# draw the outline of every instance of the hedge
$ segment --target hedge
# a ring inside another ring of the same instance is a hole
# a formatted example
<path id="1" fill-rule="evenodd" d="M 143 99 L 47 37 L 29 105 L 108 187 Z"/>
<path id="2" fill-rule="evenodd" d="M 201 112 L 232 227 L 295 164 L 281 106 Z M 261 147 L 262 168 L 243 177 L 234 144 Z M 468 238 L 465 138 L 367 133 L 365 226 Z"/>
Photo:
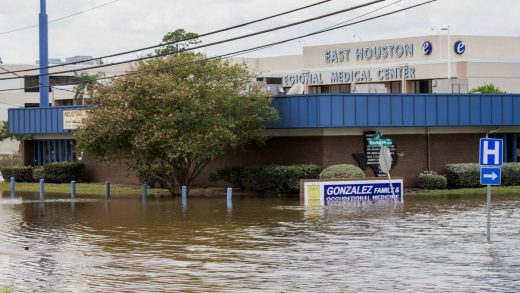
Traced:
<path id="1" fill-rule="evenodd" d="M 503 165 L 502 170 L 502 185 L 509 186 L 520 186 L 520 163 L 507 163 Z"/>
<path id="2" fill-rule="evenodd" d="M 480 187 L 480 168 L 479 164 L 473 163 L 465 163 L 463 164 L 450 164 L 445 167 L 446 176 L 448 181 L 448 186 L 451 188 L 465 188 Z"/>
<path id="3" fill-rule="evenodd" d="M 453 164 L 447 165 L 445 169 L 449 188 L 461 188 L 480 187 L 480 168 L 479 164 L 473 163 L 467 163 L 465 164 Z M 505 163 L 502 168 L 502 174 L 501 183 L 505 186 L 516 186 L 520 185 L 520 163 Z"/>
<path id="4" fill-rule="evenodd" d="M 83 163 L 73 162 L 55 162 L 44 165 L 43 169 L 45 181 L 51 183 L 66 183 L 74 180 L 75 181 L 79 182 L 83 181 L 84 177 L 85 167 Z"/>
<path id="5" fill-rule="evenodd" d="M 41 168 L 34 168 L 32 172 L 33 176 L 33 180 L 36 182 L 39 182 L 41 178 L 42 179 L 45 179 L 45 176 L 44 169 L 40 167 Z"/>
<path id="6" fill-rule="evenodd" d="M 447 188 L 448 183 L 446 177 L 441 175 L 427 174 L 421 174 L 418 176 L 417 185 L 418 187 L 424 189 L 443 189 Z"/>
<path id="7" fill-rule="evenodd" d="M 364 178 L 365 176 L 364 172 L 358 167 L 353 165 L 347 164 L 341 164 L 339 165 L 334 165 L 330 166 L 323 170 L 319 177 L 321 179 L 355 179 Z"/>
<path id="8" fill-rule="evenodd" d="M 18 182 L 33 182 L 33 168 L 31 167 L 5 167 L 0 170 L 0 171 L 5 181 L 5 182 L 9 182 L 11 177 L 14 177 L 15 181 Z"/>
<path id="9" fill-rule="evenodd" d="M 301 179 L 317 179 L 321 171 L 320 165 L 256 165 L 241 167 L 229 167 L 218 169 L 216 174 L 213 174 L 209 177 L 214 181 L 219 180 L 223 180 L 237 187 L 247 190 L 260 192 L 267 191 L 276 191 L 280 193 L 295 193 L 299 191 L 299 183 Z"/>

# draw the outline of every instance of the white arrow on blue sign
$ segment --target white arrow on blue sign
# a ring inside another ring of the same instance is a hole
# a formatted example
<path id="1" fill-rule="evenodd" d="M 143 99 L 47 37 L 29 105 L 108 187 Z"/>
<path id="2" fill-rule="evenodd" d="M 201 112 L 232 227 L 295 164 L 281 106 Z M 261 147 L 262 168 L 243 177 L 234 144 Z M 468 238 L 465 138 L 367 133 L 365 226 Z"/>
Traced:
<path id="1" fill-rule="evenodd" d="M 480 181 L 481 185 L 501 185 L 501 168 L 497 167 L 493 168 L 482 167 L 484 168 L 481 168 L 480 177 Z"/>
<path id="2" fill-rule="evenodd" d="M 479 160 L 480 166 L 493 167 L 501 167 L 503 163 L 503 139 L 495 139 L 481 138 L 480 143 Z"/>

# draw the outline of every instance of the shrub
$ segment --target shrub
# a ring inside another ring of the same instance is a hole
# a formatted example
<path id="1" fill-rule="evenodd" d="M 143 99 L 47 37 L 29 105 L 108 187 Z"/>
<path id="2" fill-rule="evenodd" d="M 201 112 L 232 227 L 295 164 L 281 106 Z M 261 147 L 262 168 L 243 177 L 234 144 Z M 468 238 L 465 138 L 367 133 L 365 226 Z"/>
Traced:
<path id="1" fill-rule="evenodd" d="M 83 181 L 85 169 L 84 163 L 72 162 L 55 162 L 44 165 L 43 169 L 44 171 L 44 178 L 46 182 L 53 183 L 65 183 L 74 180 L 79 182 Z"/>
<path id="2" fill-rule="evenodd" d="M 31 167 L 5 167 L 0 170 L 0 173 L 1 171 L 3 177 L 6 182 L 10 181 L 10 177 L 14 177 L 15 181 L 18 182 L 32 182 L 33 180 L 33 168 Z"/>
<path id="3" fill-rule="evenodd" d="M 480 168 L 479 164 L 473 163 L 466 163 L 464 164 L 450 164 L 445 167 L 446 175 L 448 182 L 448 186 L 451 188 L 463 188 L 480 187 Z"/>
<path id="4" fill-rule="evenodd" d="M 223 180 L 241 188 L 253 191 L 261 192 L 269 190 L 281 193 L 293 193 L 299 191 L 299 183 L 301 179 L 318 179 L 322 167 L 315 165 L 253 165 L 244 167 L 229 167 L 218 169 L 216 174 L 212 175 L 213 180 Z"/>
<path id="5" fill-rule="evenodd" d="M 443 189 L 447 188 L 447 183 L 448 185 L 447 179 L 446 177 L 441 175 L 425 174 L 420 174 L 418 177 L 417 184 L 419 188 L 426 189 Z"/>
<path id="6" fill-rule="evenodd" d="M 266 167 L 265 174 L 267 177 L 266 183 L 267 181 L 266 189 L 276 191 L 280 193 L 297 193 L 299 190 L 299 184 L 301 179 L 318 179 L 321 171 L 321 167 L 316 165 L 290 165 L 286 166 L 282 165 L 271 165 Z"/>
<path id="7" fill-rule="evenodd" d="M 41 179 L 45 179 L 44 173 L 44 169 L 42 168 L 34 168 L 32 172 L 33 176 L 33 180 L 37 182 L 41 181 L 39 180 Z"/>
<path id="8" fill-rule="evenodd" d="M 241 181 L 246 189 L 253 191 L 262 192 L 269 189 L 268 187 L 269 181 L 267 173 L 271 165 L 255 165 L 251 166 L 244 167 L 241 173 Z"/>
<path id="9" fill-rule="evenodd" d="M 319 176 L 320 179 L 355 179 L 364 178 L 365 176 L 364 172 L 358 167 L 350 164 L 342 164 L 338 165 L 334 165 L 330 166 L 323 170 Z"/>
<path id="10" fill-rule="evenodd" d="M 507 163 L 503 165 L 502 170 L 502 185 L 511 186 L 519 186 L 520 184 L 520 163 Z"/>

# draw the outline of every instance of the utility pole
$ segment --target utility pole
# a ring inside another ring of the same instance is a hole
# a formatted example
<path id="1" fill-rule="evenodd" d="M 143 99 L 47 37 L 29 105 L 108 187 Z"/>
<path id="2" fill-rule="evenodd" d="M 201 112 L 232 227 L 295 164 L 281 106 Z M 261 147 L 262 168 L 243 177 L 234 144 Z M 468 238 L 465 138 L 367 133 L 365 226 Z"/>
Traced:
<path id="1" fill-rule="evenodd" d="M 46 0 L 40 0 L 39 27 L 39 64 L 40 68 L 39 72 L 40 76 L 39 79 L 40 107 L 49 107 L 49 89 L 48 60 L 48 17 L 46 11 Z"/>

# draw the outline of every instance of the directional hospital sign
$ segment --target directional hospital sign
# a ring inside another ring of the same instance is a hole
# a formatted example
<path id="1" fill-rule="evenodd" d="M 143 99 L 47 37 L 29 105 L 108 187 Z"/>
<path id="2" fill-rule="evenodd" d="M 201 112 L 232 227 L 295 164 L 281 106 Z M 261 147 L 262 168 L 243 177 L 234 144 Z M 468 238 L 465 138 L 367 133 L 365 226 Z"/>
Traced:
<path id="1" fill-rule="evenodd" d="M 479 162 L 481 167 L 480 176 L 480 181 L 481 185 L 501 185 L 501 167 L 503 163 L 503 139 L 495 139 L 481 138 L 480 141 Z"/>
<path id="2" fill-rule="evenodd" d="M 481 167 L 480 177 L 480 181 L 481 185 L 501 185 L 501 168 L 497 167 L 493 168 L 483 167 L 482 169 Z"/>
<path id="3" fill-rule="evenodd" d="M 485 167 L 501 167 L 503 163 L 503 139 L 496 139 L 480 138 L 480 145 L 479 160 L 480 166 Z"/>

